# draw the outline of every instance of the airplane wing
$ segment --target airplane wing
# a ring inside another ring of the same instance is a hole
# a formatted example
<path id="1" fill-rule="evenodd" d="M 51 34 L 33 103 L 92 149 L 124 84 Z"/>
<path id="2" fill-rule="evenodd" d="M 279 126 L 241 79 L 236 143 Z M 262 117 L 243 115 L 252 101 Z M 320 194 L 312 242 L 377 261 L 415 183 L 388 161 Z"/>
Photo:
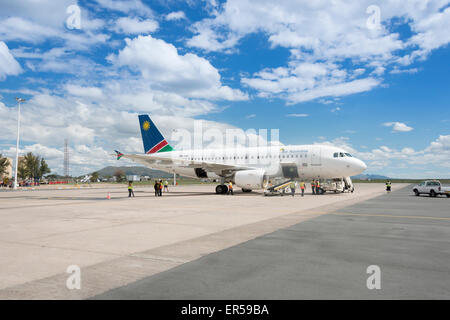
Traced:
<path id="1" fill-rule="evenodd" d="M 124 154 L 116 151 L 117 157 L 118 159 L 122 158 L 127 158 L 144 165 L 150 167 L 157 169 L 161 169 L 161 167 L 169 166 L 174 165 L 181 167 L 190 168 L 201 168 L 206 171 L 213 172 L 219 175 L 226 175 L 236 171 L 252 169 L 255 168 L 240 166 L 223 164 L 201 161 L 181 159 L 163 157 L 152 154 L 153 155 L 135 154 Z"/>

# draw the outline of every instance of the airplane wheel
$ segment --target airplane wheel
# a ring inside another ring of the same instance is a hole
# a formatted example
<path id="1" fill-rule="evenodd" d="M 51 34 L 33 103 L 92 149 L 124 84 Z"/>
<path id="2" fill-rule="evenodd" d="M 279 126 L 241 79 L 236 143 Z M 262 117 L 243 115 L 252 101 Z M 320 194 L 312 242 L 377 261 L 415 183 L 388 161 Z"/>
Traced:
<path id="1" fill-rule="evenodd" d="M 242 188 L 242 192 L 247 193 L 252 192 L 252 190 L 250 189 L 246 189 Z"/>
<path id="2" fill-rule="evenodd" d="M 223 194 L 227 192 L 227 189 L 225 185 L 217 185 L 216 188 L 216 194 Z"/>

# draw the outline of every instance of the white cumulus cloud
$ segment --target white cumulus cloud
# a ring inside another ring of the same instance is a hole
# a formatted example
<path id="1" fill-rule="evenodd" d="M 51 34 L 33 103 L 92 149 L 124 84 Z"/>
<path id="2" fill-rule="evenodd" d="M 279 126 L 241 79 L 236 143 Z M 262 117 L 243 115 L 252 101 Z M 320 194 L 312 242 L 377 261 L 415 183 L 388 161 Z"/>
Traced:
<path id="1" fill-rule="evenodd" d="M 166 15 L 165 19 L 169 21 L 176 20 L 186 19 L 185 13 L 182 11 L 174 11 L 176 12 L 172 12 Z"/>
<path id="2" fill-rule="evenodd" d="M 160 39 L 153 38 L 149 35 L 147 36 L 139 36 L 133 39 L 126 39 L 126 46 L 116 55 L 109 56 L 110 61 L 114 63 L 118 66 L 126 66 L 137 72 L 155 88 L 177 92 L 190 97 L 212 99 L 239 100 L 244 100 L 248 97 L 239 90 L 228 87 L 221 84 L 221 77 L 217 69 L 211 65 L 209 61 L 192 53 L 180 54 L 175 46 Z"/>
<path id="3" fill-rule="evenodd" d="M 159 26 L 158 22 L 150 19 L 144 20 L 137 18 L 122 17 L 116 20 L 116 24 L 113 30 L 119 33 L 130 34 L 145 34 L 156 31 Z"/>
<path id="4" fill-rule="evenodd" d="M 383 126 L 390 127 L 392 127 L 392 131 L 395 132 L 408 132 L 413 130 L 413 128 L 409 126 L 408 127 L 405 123 L 399 122 L 387 122 L 383 124 Z"/>
<path id="5" fill-rule="evenodd" d="M 413 73 L 418 71 L 414 68 L 403 70 L 397 66 L 405 66 L 424 58 L 433 50 L 447 45 L 450 41 L 450 9 L 446 0 L 419 0 L 401 1 L 383 0 L 376 3 L 381 13 L 381 23 L 375 28 L 366 27 L 371 18 L 366 8 L 374 4 L 372 0 L 350 1 L 340 0 L 332 1 L 284 0 L 277 1 L 265 0 L 228 0 L 220 4 L 213 2 L 211 16 L 195 23 L 191 28 L 194 34 L 187 42 L 188 46 L 199 48 L 207 52 L 218 51 L 233 53 L 243 39 L 250 34 L 260 33 L 267 37 L 272 48 L 279 47 L 285 48 L 291 52 L 286 67 L 281 67 L 289 74 L 274 74 L 274 70 L 264 70 L 243 78 L 242 82 L 256 90 L 259 97 L 270 97 L 274 95 L 291 103 L 298 103 L 322 97 L 336 97 L 368 91 L 379 86 L 383 83 L 381 78 L 386 71 L 393 68 L 392 73 Z M 413 32 L 411 36 L 403 37 L 397 32 L 396 23 L 406 24 Z M 325 61 L 335 65 L 335 71 L 326 66 L 325 74 L 319 69 Z M 294 72 L 296 68 L 303 64 L 307 75 Z M 272 78 L 266 77 L 263 73 L 272 73 Z M 367 74 L 364 78 L 360 78 L 363 74 Z"/>
<path id="6" fill-rule="evenodd" d="M 0 41 L 0 80 L 4 80 L 8 75 L 16 75 L 20 74 L 23 70 L 19 64 L 15 59 L 9 50 L 8 46 L 2 41 Z"/>

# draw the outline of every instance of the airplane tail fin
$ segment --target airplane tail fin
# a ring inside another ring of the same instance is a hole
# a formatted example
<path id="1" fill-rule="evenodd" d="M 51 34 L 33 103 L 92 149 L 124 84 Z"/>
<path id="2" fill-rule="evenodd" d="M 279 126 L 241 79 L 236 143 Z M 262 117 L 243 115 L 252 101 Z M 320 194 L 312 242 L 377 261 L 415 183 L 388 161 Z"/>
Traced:
<path id="1" fill-rule="evenodd" d="M 118 161 L 124 154 L 117 150 L 114 150 L 116 154 L 117 158 Z"/>
<path id="2" fill-rule="evenodd" d="M 173 148 L 169 145 L 167 141 L 162 135 L 148 115 L 139 115 L 139 119 L 140 127 L 144 148 L 145 153 L 148 154 L 163 152 L 173 151 Z"/>

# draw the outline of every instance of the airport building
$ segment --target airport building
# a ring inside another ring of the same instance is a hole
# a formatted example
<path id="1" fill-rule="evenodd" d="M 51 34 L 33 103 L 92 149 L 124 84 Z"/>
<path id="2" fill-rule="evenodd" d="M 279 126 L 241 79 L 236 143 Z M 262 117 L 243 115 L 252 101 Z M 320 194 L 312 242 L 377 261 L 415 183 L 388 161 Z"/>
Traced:
<path id="1" fill-rule="evenodd" d="M 0 180 L 3 181 L 4 179 L 8 179 L 8 180 L 12 179 L 13 175 L 13 159 L 7 157 L 6 159 L 8 160 L 9 164 L 6 169 L 6 173 L 2 174 L 0 174 Z"/>

